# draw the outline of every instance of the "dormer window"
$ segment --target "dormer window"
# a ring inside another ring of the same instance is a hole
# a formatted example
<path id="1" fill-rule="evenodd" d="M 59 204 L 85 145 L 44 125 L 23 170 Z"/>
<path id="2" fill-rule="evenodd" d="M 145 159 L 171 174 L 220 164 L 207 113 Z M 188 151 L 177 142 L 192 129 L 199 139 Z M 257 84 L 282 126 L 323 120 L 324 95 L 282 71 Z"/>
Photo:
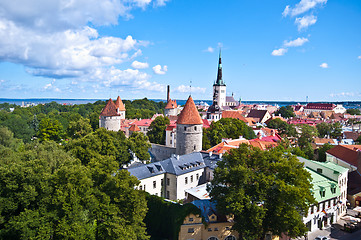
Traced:
<path id="1" fill-rule="evenodd" d="M 322 169 L 321 168 L 317 168 L 317 172 L 322 174 Z"/>
<path id="2" fill-rule="evenodd" d="M 321 197 L 325 197 L 325 190 L 323 187 L 320 191 L 320 195 Z"/>

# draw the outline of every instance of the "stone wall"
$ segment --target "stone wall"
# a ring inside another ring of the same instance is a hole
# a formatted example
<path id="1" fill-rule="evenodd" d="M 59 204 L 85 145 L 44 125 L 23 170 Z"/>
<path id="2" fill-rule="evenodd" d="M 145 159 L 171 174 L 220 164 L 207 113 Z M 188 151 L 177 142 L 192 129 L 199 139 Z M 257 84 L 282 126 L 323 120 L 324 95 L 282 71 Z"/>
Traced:
<path id="1" fill-rule="evenodd" d="M 164 145 L 162 145 L 151 143 L 151 147 L 150 151 L 153 156 L 154 156 L 156 161 L 160 161 L 168 158 L 172 156 L 172 154 L 175 154 L 176 152 L 176 148 L 172 147 L 168 147 Z"/>
<path id="2" fill-rule="evenodd" d="M 202 150 L 202 124 L 198 125 L 177 124 L 177 132 L 176 149 L 176 153 L 177 155 L 181 155 L 188 154 L 194 152 L 198 152 Z"/>
<path id="3" fill-rule="evenodd" d="M 120 129 L 120 123 L 121 117 L 119 116 L 101 116 L 99 120 L 99 127 L 102 127 L 108 130 L 115 131 L 119 131 Z"/>

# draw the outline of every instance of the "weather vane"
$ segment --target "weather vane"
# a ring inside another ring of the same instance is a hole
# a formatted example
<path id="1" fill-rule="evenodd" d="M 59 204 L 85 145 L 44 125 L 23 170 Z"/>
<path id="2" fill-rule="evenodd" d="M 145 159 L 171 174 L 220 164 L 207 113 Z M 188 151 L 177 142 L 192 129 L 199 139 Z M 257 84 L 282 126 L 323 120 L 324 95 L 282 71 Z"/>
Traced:
<path id="1" fill-rule="evenodd" d="M 192 87 L 192 80 L 190 80 L 190 95 L 191 97 Z"/>

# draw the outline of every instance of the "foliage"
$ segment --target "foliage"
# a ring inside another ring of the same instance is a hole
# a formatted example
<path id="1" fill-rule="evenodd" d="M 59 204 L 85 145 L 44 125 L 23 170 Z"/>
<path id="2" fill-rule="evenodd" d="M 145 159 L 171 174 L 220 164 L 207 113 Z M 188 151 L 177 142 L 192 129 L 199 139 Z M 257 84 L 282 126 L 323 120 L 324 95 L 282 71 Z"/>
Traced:
<path id="1" fill-rule="evenodd" d="M 274 119 L 273 119 L 268 122 L 267 127 L 274 129 L 277 129 L 280 135 L 283 136 L 291 137 L 295 137 L 297 134 L 296 130 L 294 126 L 278 118 Z"/>
<path id="2" fill-rule="evenodd" d="M 223 138 L 228 138 L 237 139 L 241 136 L 247 139 L 252 139 L 256 137 L 252 129 L 246 125 L 243 121 L 237 119 L 229 118 L 223 118 L 216 122 L 212 122 L 210 127 L 204 130 L 203 135 L 203 142 L 202 146 L 203 150 L 208 150 L 209 146 L 213 146 L 220 143 Z"/>
<path id="3" fill-rule="evenodd" d="M 336 122 L 332 124 L 328 123 L 321 123 L 317 124 L 316 129 L 317 127 L 319 137 L 323 138 L 329 136 L 332 138 L 340 138 L 342 135 L 342 127 L 341 123 L 337 122 Z"/>
<path id="4" fill-rule="evenodd" d="M 282 106 L 279 110 L 275 112 L 275 115 L 279 115 L 279 114 L 284 118 L 288 118 L 295 117 L 295 115 L 292 107 L 290 106 Z"/>
<path id="5" fill-rule="evenodd" d="M 41 141 L 48 141 L 52 140 L 58 142 L 62 139 L 63 133 L 63 127 L 58 120 L 56 120 L 48 118 L 45 118 L 40 121 L 38 136 Z"/>
<path id="6" fill-rule="evenodd" d="M 218 162 L 218 166 L 214 172 L 214 179 L 210 187 L 211 195 L 214 200 L 217 201 L 217 207 L 223 214 L 233 214 L 235 223 L 233 228 L 239 232 L 241 239 L 263 239 L 265 235 L 269 231 L 276 235 L 280 235 L 287 232 L 290 237 L 302 236 L 307 230 L 302 220 L 302 216 L 307 214 L 308 207 L 315 202 L 311 192 L 310 175 L 294 155 L 286 152 L 283 148 L 279 147 L 264 151 L 242 143 L 238 149 L 231 150 L 230 153 L 224 156 L 222 161 Z"/>
<path id="7" fill-rule="evenodd" d="M 170 202 L 166 202 L 163 198 L 146 193 L 147 205 L 149 210 L 144 220 L 146 224 L 148 234 L 152 236 L 151 239 L 154 240 L 158 240 L 165 239 L 174 240 L 178 239 L 178 235 L 180 230 L 180 227 L 183 223 L 185 217 L 192 213 L 196 215 L 201 215 L 201 211 L 197 207 L 190 203 L 182 205 L 175 203 Z"/>
<path id="8" fill-rule="evenodd" d="M 158 144 L 165 144 L 166 137 L 166 133 L 165 131 L 167 127 L 170 123 L 170 120 L 167 118 L 169 117 L 157 116 L 151 124 L 150 124 L 148 133 L 147 134 L 148 137 L 150 142 Z"/>
<path id="9" fill-rule="evenodd" d="M 351 109 L 348 109 L 345 111 L 349 114 L 354 115 L 361 115 L 360 109 L 354 108 L 349 108 Z"/>
<path id="10" fill-rule="evenodd" d="M 361 144 L 361 135 L 356 139 L 355 144 Z"/>
<path id="11" fill-rule="evenodd" d="M 2 112 L 0 118 L 0 126 L 2 126 L 6 127 L 11 130 L 14 134 L 15 138 L 21 139 L 25 142 L 30 142 L 31 138 L 35 135 L 35 129 L 31 128 L 27 121 L 27 117 L 23 115 L 19 115 L 12 113 L 10 113 Z"/>
<path id="12" fill-rule="evenodd" d="M 304 124 L 299 126 L 301 131 L 301 133 L 298 139 L 297 143 L 300 148 L 306 155 L 308 159 L 314 159 L 314 152 L 311 143 L 312 142 L 314 137 L 318 135 L 318 132 L 316 128 L 308 125 L 306 124 Z"/>
<path id="13" fill-rule="evenodd" d="M 85 119 L 82 117 L 81 116 L 78 120 L 70 122 L 67 130 L 68 136 L 73 139 L 77 139 L 83 137 L 88 134 L 92 132 L 92 128 L 90 124 L 90 120 L 89 119 Z"/>
<path id="14" fill-rule="evenodd" d="M 14 138 L 14 135 L 8 128 L 4 127 L 0 127 L 0 145 L 13 150 L 17 150 L 23 146 L 22 140 Z"/>
<path id="15" fill-rule="evenodd" d="M 147 210 L 145 197 L 143 193 L 133 189 L 140 182 L 134 177 L 130 176 L 128 172 L 123 170 L 118 171 L 118 163 L 110 156 L 101 156 L 97 158 L 92 158 L 88 166 L 82 165 L 80 161 L 73 158 L 53 142 L 35 142 L 26 146 L 22 152 L 16 152 L 4 146 L 0 146 L 0 173 L 0 239 L 134 239 L 148 239 L 143 221 Z"/>
<path id="16" fill-rule="evenodd" d="M 325 162 L 326 160 L 326 152 L 330 149 L 334 147 L 334 146 L 328 143 L 327 143 L 322 146 L 323 147 L 318 148 L 318 158 L 317 160 L 321 162 Z"/>
<path id="17" fill-rule="evenodd" d="M 146 160 L 150 159 L 150 155 L 148 151 L 148 150 L 151 146 L 151 145 L 147 136 L 140 132 L 133 132 L 129 138 L 128 139 L 129 144 L 129 148 L 138 158 L 142 160 Z"/>

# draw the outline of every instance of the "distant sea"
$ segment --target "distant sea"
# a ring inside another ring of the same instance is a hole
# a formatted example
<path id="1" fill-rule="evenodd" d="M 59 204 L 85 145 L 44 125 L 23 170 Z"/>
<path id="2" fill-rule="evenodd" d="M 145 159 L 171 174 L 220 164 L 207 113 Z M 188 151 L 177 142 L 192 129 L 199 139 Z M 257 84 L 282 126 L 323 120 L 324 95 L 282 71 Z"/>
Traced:
<path id="1" fill-rule="evenodd" d="M 14 99 L 0 98 L 0 103 L 7 103 L 19 105 L 25 104 L 43 104 L 52 102 L 56 102 L 60 104 L 73 105 L 78 104 L 76 105 L 82 104 L 93 103 L 99 100 L 105 101 L 109 99 L 54 99 L 42 98 L 18 99 Z M 284 106 L 302 104 L 307 104 L 307 102 L 287 101 L 242 101 L 242 103 L 247 104 L 261 104 L 276 105 L 280 107 Z M 355 101 L 333 102 L 325 102 L 321 101 L 318 103 L 327 103 L 342 104 L 346 108 L 361 108 L 361 101 Z M 212 102 L 213 101 L 209 100 L 194 100 L 195 104 L 206 103 L 211 106 Z M 178 105 L 184 105 L 187 100 L 177 100 Z M 162 101 L 165 102 L 165 99 L 149 99 L 158 102 Z M 129 100 L 134 100 L 133 98 Z"/>

